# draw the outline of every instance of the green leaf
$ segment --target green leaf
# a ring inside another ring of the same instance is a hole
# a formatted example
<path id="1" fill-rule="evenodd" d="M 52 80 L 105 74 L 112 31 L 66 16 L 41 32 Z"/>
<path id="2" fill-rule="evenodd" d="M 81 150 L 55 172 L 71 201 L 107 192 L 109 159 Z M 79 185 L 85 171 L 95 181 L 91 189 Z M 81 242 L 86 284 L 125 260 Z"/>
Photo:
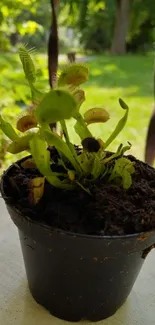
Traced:
<path id="1" fill-rule="evenodd" d="M 81 140 L 84 140 L 85 138 L 92 137 L 92 135 L 87 126 L 81 114 L 79 112 L 74 118 L 77 120 L 76 124 L 74 126 L 75 131 L 79 136 Z"/>
<path id="2" fill-rule="evenodd" d="M 119 103 L 122 108 L 126 110 L 128 110 L 128 106 L 120 97 L 119 99 Z"/>
<path id="3" fill-rule="evenodd" d="M 44 133 L 45 138 L 48 144 L 52 146 L 53 146 L 67 158 L 78 172 L 79 172 L 80 174 L 81 170 L 79 166 L 75 160 L 72 154 L 72 153 L 65 142 L 62 140 L 60 136 L 55 133 L 51 131 L 45 130 Z"/>
<path id="4" fill-rule="evenodd" d="M 18 139 L 19 138 L 17 134 L 10 123 L 5 121 L 1 116 L 0 114 L 0 128 L 3 132 L 10 140 L 14 141 Z"/>
<path id="5" fill-rule="evenodd" d="M 123 156 L 126 151 L 130 150 L 132 145 L 128 142 L 128 145 L 127 145 L 123 147 L 122 146 L 121 152 L 121 156 Z"/>
<path id="6" fill-rule="evenodd" d="M 74 146 L 70 141 L 68 132 L 67 127 L 65 121 L 66 120 L 63 120 L 60 122 L 63 132 L 66 142 L 67 145 L 69 149 L 72 154 L 74 159 L 75 159 L 76 165 L 79 165 L 78 171 L 79 170 L 81 169 L 82 172 L 82 170 L 78 161 L 78 158 L 77 153 Z"/>
<path id="7" fill-rule="evenodd" d="M 100 179 L 103 179 L 106 175 L 107 173 L 108 175 L 109 169 L 106 165 L 106 168 L 104 165 L 103 171 L 101 175 Z"/>
<path id="8" fill-rule="evenodd" d="M 22 137 L 19 137 L 11 143 L 8 147 L 7 151 L 13 154 L 15 154 L 25 151 L 25 150 L 28 151 L 30 147 L 29 144 L 29 143 L 31 139 L 34 135 L 34 133 L 28 133 L 28 134 Z"/>
<path id="9" fill-rule="evenodd" d="M 110 177 L 109 180 L 110 181 L 120 178 L 122 183 L 122 185 L 124 189 L 128 189 L 131 185 L 132 184 L 132 180 L 131 176 L 134 172 L 135 173 L 134 163 L 132 162 L 128 159 L 124 157 L 121 157 L 115 161 L 115 164 Z"/>
<path id="10" fill-rule="evenodd" d="M 132 184 L 132 179 L 131 175 L 128 171 L 124 171 L 122 179 L 122 184 L 123 188 L 127 190 Z"/>
<path id="11" fill-rule="evenodd" d="M 67 190 L 71 190 L 75 188 L 75 186 L 74 185 L 69 183 L 69 182 L 64 181 L 60 181 L 58 177 L 52 175 L 50 176 L 46 176 L 47 181 L 53 186 L 61 189 Z"/>
<path id="12" fill-rule="evenodd" d="M 131 146 L 130 142 L 129 145 L 123 147 L 123 144 L 120 144 L 116 152 L 107 158 L 104 158 L 102 161 L 104 164 L 107 163 L 115 158 L 120 157 L 122 157 L 127 150 L 130 150 Z"/>
<path id="13" fill-rule="evenodd" d="M 102 159 L 103 164 L 106 164 L 110 161 L 120 156 L 121 155 L 121 151 L 123 146 L 122 144 L 120 145 L 119 146 L 116 152 L 111 155 L 108 157 L 103 157 L 103 161 Z"/>
<path id="14" fill-rule="evenodd" d="M 128 158 L 122 157 L 120 158 L 115 161 L 115 165 L 113 171 L 113 175 L 111 175 L 111 178 L 115 177 L 115 175 L 119 175 L 121 176 L 124 171 L 125 170 L 126 170 L 131 174 L 133 174 L 135 172 L 134 163 L 129 160 Z"/>
<path id="15" fill-rule="evenodd" d="M 46 176 L 49 174 L 51 174 L 50 161 L 50 153 L 47 149 L 47 145 L 46 141 L 41 138 L 39 134 L 35 134 L 31 140 L 30 143 L 30 149 L 35 163 L 38 169 L 41 173 L 42 175 Z"/>
<path id="16" fill-rule="evenodd" d="M 66 119 L 70 119 L 74 114 L 76 110 L 77 106 L 76 100 L 74 98 L 69 92 L 69 91 L 62 89 L 54 89 L 56 90 L 52 90 L 46 94 L 38 106 L 35 111 L 35 114 L 38 120 L 41 124 L 47 123 L 49 124 L 57 122 Z"/>
<path id="17" fill-rule="evenodd" d="M 124 115 L 118 123 L 115 129 L 112 133 L 108 139 L 105 143 L 104 145 L 104 149 L 106 149 L 118 135 L 122 130 L 124 127 L 126 123 L 128 118 L 129 108 L 122 99 L 119 99 L 119 101 L 122 108 L 122 104 L 123 106 L 124 111 L 125 109 L 125 113 Z"/>
<path id="18" fill-rule="evenodd" d="M 95 179 L 97 179 L 103 172 L 105 168 L 103 164 L 104 163 L 101 163 L 100 159 L 97 154 L 94 154 L 93 168 L 91 174 L 94 178 Z"/>
<path id="19" fill-rule="evenodd" d="M 88 154 L 86 152 L 82 152 L 78 157 L 78 159 L 82 168 L 83 172 L 84 170 L 85 175 L 87 175 L 91 174 L 92 169 L 93 165 L 94 158 L 93 154 L 92 154 L 88 156 Z"/>
<path id="20" fill-rule="evenodd" d="M 47 149 L 47 144 L 45 140 L 41 138 L 42 137 L 38 134 L 35 134 L 33 138 L 31 139 L 30 143 L 30 147 L 31 153 L 33 157 L 35 163 L 38 169 L 43 176 L 45 176 L 48 181 L 52 186 L 57 187 L 62 189 L 65 188 L 70 188 L 69 184 L 65 184 L 56 176 L 54 174 L 51 169 L 50 164 L 50 153 Z"/>

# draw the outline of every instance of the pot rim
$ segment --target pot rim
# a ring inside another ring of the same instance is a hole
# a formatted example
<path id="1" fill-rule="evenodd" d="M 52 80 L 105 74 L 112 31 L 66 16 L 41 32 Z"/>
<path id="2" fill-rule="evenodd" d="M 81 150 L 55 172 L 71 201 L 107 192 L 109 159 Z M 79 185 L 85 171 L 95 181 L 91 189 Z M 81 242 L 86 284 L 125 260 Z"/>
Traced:
<path id="1" fill-rule="evenodd" d="M 146 238 L 147 237 L 154 233 L 155 233 L 155 229 L 153 229 L 149 231 L 137 233 L 123 235 L 103 236 L 105 235 L 98 236 L 100 235 L 91 235 L 87 234 L 77 233 L 66 231 L 62 229 L 56 228 L 52 228 L 54 227 L 45 224 L 45 223 L 34 220 L 27 216 L 25 216 L 15 207 L 11 207 L 11 205 L 6 202 L 7 197 L 9 199 L 5 194 L 3 183 L 4 179 L 4 177 L 9 171 L 12 167 L 20 162 L 21 162 L 29 157 L 32 157 L 29 155 L 17 161 L 9 166 L 4 172 L 1 177 L 0 186 L 0 191 L 2 195 L 2 197 L 5 202 L 6 206 L 10 206 L 20 217 L 21 218 L 27 222 L 32 224 L 49 231 L 51 232 L 69 236 L 76 237 L 91 239 L 98 239 L 96 240 L 103 239 L 112 240 L 116 239 L 119 240 L 126 239 L 130 239 L 138 237 L 141 241 L 145 240 Z M 147 165 L 146 163 L 143 164 Z"/>
<path id="2" fill-rule="evenodd" d="M 66 235 L 70 237 L 76 237 L 90 239 L 103 240 L 101 239 L 114 240 L 118 240 L 137 238 L 142 241 L 152 234 L 155 233 L 155 229 L 153 230 L 148 231 L 144 232 L 129 234 L 123 235 L 103 236 L 105 235 L 98 236 L 100 235 L 91 235 L 87 234 L 77 233 L 66 231 L 62 229 L 56 228 L 52 228 L 54 227 L 45 224 L 45 223 L 38 221 L 34 220 L 27 216 L 24 216 L 17 208 L 13 207 L 13 209 L 23 220 L 24 221 L 29 223 L 30 224 L 36 225 L 37 227 L 42 228 L 49 231 L 53 233 L 56 233 L 62 235 Z M 8 205 L 9 207 L 9 204 L 5 204 Z"/>

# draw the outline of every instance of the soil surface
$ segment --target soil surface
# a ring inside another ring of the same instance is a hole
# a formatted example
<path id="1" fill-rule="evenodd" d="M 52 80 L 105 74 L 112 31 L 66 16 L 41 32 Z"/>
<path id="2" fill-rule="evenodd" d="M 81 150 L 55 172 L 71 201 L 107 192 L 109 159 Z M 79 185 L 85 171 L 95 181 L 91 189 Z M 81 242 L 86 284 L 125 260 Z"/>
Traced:
<path id="1" fill-rule="evenodd" d="M 103 180 L 99 180 L 90 186 L 91 196 L 79 188 L 75 190 L 71 191 L 57 189 L 53 187 L 46 181 L 45 188 L 43 197 L 36 206 L 32 206 L 28 199 L 29 189 L 28 184 L 30 179 L 39 175 L 37 169 L 23 169 L 19 164 L 15 164 L 8 174 L 4 178 L 5 187 L 4 188 L 7 198 L 6 202 L 13 205 L 24 214 L 33 219 L 38 220 L 53 227 L 77 233 L 81 233 L 95 235 L 116 235 L 131 234 L 155 229 L 155 169 L 154 169 L 130 156 L 127 157 L 131 160 L 135 162 L 136 173 L 132 176 L 133 180 L 132 186 L 127 190 L 111 184 L 105 184 Z M 10 176 L 17 185 L 16 189 L 11 185 Z"/>

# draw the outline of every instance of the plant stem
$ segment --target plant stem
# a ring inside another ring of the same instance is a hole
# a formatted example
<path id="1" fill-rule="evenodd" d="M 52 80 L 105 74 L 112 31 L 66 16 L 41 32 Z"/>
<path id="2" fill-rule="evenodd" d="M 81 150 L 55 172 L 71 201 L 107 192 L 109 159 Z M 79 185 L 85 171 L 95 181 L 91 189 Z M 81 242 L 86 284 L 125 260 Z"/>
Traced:
<path id="1" fill-rule="evenodd" d="M 116 127 L 110 136 L 107 140 L 104 145 L 104 149 L 108 149 L 107 148 L 113 141 L 118 135 L 121 132 L 125 125 L 127 121 L 129 110 L 128 106 L 126 109 L 126 111 L 124 115 L 120 120 L 116 126 Z"/>
<path id="2" fill-rule="evenodd" d="M 72 154 L 74 159 L 75 159 L 75 164 L 79 166 L 77 167 L 79 171 L 79 167 L 80 169 L 80 173 L 83 172 L 82 168 L 77 158 L 77 156 L 76 151 L 74 147 L 70 141 L 68 132 L 65 120 L 64 120 L 60 121 L 60 122 L 63 132 L 66 142 L 66 143 Z"/>
<path id="3" fill-rule="evenodd" d="M 81 114 L 79 113 L 78 113 L 75 118 L 81 125 L 83 128 L 85 132 L 85 137 L 92 137 L 92 135 L 87 126 Z"/>

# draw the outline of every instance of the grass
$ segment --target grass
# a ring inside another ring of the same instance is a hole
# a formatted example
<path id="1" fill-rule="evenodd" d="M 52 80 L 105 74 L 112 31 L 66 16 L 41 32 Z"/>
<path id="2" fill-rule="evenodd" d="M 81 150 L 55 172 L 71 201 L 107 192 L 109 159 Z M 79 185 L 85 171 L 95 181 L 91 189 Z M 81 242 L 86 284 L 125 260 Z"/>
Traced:
<path id="1" fill-rule="evenodd" d="M 143 160 L 144 155 L 145 141 L 148 124 L 153 105 L 153 58 L 151 55 L 145 56 L 136 56 L 114 57 L 106 55 L 97 56 L 87 63 L 90 69 L 90 76 L 89 80 L 84 86 L 86 94 L 86 101 L 83 105 L 82 112 L 91 107 L 100 105 L 104 107 L 109 111 L 111 118 L 106 124 L 97 124 L 90 127 L 96 137 L 101 137 L 104 142 L 122 115 L 123 112 L 118 103 L 119 96 L 126 101 L 130 108 L 129 120 L 126 127 L 109 149 L 115 150 L 120 143 L 125 143 L 128 141 L 132 143 L 131 153 L 138 158 Z M 0 76 L 0 108 L 3 114 L 7 114 L 9 119 L 15 120 L 15 115 L 20 114 L 21 110 L 30 102 L 30 94 L 26 84 L 17 54 L 7 55 L 1 55 L 0 62 L 1 75 Z M 35 54 L 36 64 L 44 70 L 40 78 L 40 86 L 43 87 L 48 83 L 48 75 L 46 67 L 47 60 L 45 55 L 39 55 Z M 72 141 L 79 144 L 79 140 L 73 130 L 73 121 L 69 121 L 68 124 L 70 131 Z M 7 159 L 6 166 L 16 159 L 7 154 Z M 65 63 L 62 61 L 59 66 Z"/>

